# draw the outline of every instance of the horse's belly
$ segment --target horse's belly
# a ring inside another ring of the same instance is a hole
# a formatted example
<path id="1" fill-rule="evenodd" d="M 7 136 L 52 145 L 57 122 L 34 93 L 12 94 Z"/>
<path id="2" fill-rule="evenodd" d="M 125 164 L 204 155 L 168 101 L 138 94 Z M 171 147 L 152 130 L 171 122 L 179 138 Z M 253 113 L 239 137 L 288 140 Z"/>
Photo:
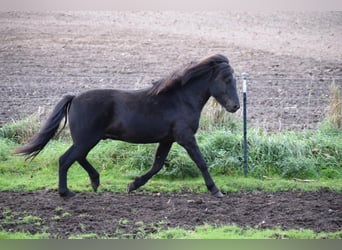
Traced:
<path id="1" fill-rule="evenodd" d="M 150 126 L 144 126 L 144 124 L 131 125 L 125 125 L 121 124 L 115 128 L 111 129 L 107 131 L 106 136 L 108 138 L 134 143 L 154 143 L 159 142 L 165 140 L 171 139 L 168 128 L 155 126 L 148 125 Z"/>

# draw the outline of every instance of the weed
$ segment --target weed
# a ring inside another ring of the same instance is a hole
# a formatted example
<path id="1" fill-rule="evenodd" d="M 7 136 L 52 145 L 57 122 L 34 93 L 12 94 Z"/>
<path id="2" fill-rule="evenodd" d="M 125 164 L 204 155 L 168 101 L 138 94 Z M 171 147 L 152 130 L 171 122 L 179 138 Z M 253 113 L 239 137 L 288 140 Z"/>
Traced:
<path id="1" fill-rule="evenodd" d="M 13 218 L 14 216 L 11 210 L 12 209 L 6 208 L 4 208 L 2 212 L 1 219 L 3 224 L 8 224 L 12 223 Z"/>
<path id="2" fill-rule="evenodd" d="M 330 98 L 328 109 L 327 118 L 330 123 L 337 128 L 342 129 L 342 98 L 340 89 L 338 85 L 337 85 L 334 80 L 330 88 L 330 93 L 331 91 Z"/>
<path id="3" fill-rule="evenodd" d="M 62 218 L 61 217 L 60 215 L 54 215 L 53 218 L 53 220 L 58 221 Z"/>
<path id="4" fill-rule="evenodd" d="M 71 216 L 71 213 L 68 212 L 64 212 L 61 216 L 62 218 Z"/>
<path id="5" fill-rule="evenodd" d="M 22 220 L 23 223 L 32 224 L 36 224 L 34 225 L 40 226 L 42 221 L 42 219 L 40 217 L 31 215 L 28 215 L 22 218 Z"/>
<path id="6" fill-rule="evenodd" d="M 118 223 L 120 224 L 118 225 L 128 225 L 129 221 L 129 220 L 125 218 L 121 218 L 123 219 L 120 219 Z"/>
<path id="7" fill-rule="evenodd" d="M 55 208 L 55 212 L 60 213 L 63 211 L 63 207 L 58 206 Z"/>

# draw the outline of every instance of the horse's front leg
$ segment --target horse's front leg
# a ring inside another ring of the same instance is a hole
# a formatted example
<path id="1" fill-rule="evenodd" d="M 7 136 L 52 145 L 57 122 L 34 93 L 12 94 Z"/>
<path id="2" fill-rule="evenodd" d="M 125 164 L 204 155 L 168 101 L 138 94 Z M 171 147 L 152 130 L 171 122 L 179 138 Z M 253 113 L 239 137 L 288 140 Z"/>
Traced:
<path id="1" fill-rule="evenodd" d="M 213 195 L 216 197 L 221 198 L 223 197 L 223 195 L 217 187 L 208 171 L 207 165 L 205 160 L 201 153 L 195 138 L 192 134 L 192 136 L 184 136 L 180 138 L 177 142 L 186 149 L 187 152 L 191 158 L 196 164 L 197 166 L 200 170 L 205 181 L 205 183 L 208 189 L 211 193 Z"/>
<path id="2" fill-rule="evenodd" d="M 128 192 L 130 192 L 137 189 L 141 186 L 145 184 L 149 179 L 160 171 L 172 146 L 172 142 L 168 142 L 164 143 L 160 143 L 157 149 L 155 156 L 154 162 L 151 169 L 146 173 L 140 177 L 136 177 L 134 181 L 128 185 Z"/>

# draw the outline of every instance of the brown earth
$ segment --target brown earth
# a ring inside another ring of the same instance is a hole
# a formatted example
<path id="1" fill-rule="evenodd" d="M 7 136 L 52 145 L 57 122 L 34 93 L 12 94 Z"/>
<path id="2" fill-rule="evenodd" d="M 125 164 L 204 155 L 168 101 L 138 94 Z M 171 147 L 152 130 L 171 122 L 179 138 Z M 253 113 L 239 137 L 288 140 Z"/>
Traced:
<path id="1" fill-rule="evenodd" d="M 248 117 L 252 125 L 270 130 L 315 128 L 324 118 L 329 96 L 329 87 L 333 80 L 342 87 L 342 69 L 341 64 L 342 54 L 340 26 L 342 22 L 342 12 L 285 12 L 263 13 L 219 12 L 149 12 L 139 11 L 135 12 L 0 12 L 0 107 L 0 125 L 15 119 L 21 118 L 38 111 L 40 107 L 47 111 L 66 93 L 77 93 L 94 88 L 112 88 L 135 89 L 144 87 L 187 63 L 213 53 L 221 53 L 228 56 L 238 78 L 244 70 L 249 74 Z M 235 116 L 241 118 L 241 112 Z"/>
<path id="2" fill-rule="evenodd" d="M 101 193 L 79 193 L 71 199 L 66 201 L 58 197 L 56 192 L 48 191 L 26 192 L 1 192 L 0 199 L 0 228 L 9 231 L 24 231 L 32 233 L 49 233 L 50 237 L 65 238 L 76 235 L 93 233 L 103 237 L 134 238 L 143 238 L 149 233 L 153 233 L 161 229 L 180 227 L 189 230 L 197 226 L 208 224 L 213 225 L 230 225 L 234 224 L 242 227 L 294 229 L 311 229 L 317 232 L 334 232 L 342 229 L 342 194 L 326 190 L 322 190 L 315 192 L 282 192 L 268 193 L 256 191 L 252 192 L 230 193 L 220 200 L 208 194 L 178 193 L 174 194 L 149 194 L 145 193 L 123 194 L 117 194 L 105 192 Z M 35 216 L 36 220 L 27 221 L 28 216 Z"/>
<path id="3" fill-rule="evenodd" d="M 248 91 L 248 118 L 252 126 L 265 128 L 269 130 L 315 128 L 324 118 L 329 96 L 329 86 L 334 78 L 337 84 L 342 85 L 342 57 L 341 34 L 342 12 L 301 13 L 297 12 L 257 13 L 203 12 L 0 12 L 0 126 L 14 119 L 22 118 L 41 109 L 49 110 L 64 94 L 77 93 L 94 88 L 113 88 L 136 89 L 146 86 L 184 64 L 212 53 L 221 53 L 228 56 L 238 78 L 244 70 L 249 73 Z M 147 194 L 79 193 L 74 199 L 67 201 L 60 199 L 55 192 L 48 191 L 26 192 L 0 192 L 0 228 L 9 231 L 48 232 L 54 237 L 65 238 L 75 234 L 96 233 L 103 236 L 139 238 L 158 229 L 178 226 L 188 229 L 207 223 L 214 225 L 228 225 L 233 224 L 260 228 L 279 227 L 284 229 L 297 228 L 308 228 L 318 231 L 336 231 L 342 229 L 341 194 L 325 190 L 317 192 L 288 192 L 266 193 L 261 192 L 229 194 L 221 200 L 214 199 L 207 194 Z M 40 217 L 27 222 L 29 215 Z"/>

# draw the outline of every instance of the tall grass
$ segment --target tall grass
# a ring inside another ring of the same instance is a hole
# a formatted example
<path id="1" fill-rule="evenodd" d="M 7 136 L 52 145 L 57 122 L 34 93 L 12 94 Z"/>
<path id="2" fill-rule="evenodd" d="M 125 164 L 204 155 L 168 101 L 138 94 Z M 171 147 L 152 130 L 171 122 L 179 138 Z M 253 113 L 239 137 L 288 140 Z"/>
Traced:
<path id="1" fill-rule="evenodd" d="M 342 129 L 342 104 L 341 91 L 338 85 L 337 85 L 334 80 L 330 88 L 330 99 L 328 107 L 328 113 L 327 118 L 332 125 L 340 129 Z"/>
<path id="2" fill-rule="evenodd" d="M 217 127 L 221 127 L 223 126 L 227 128 L 227 129 L 234 130 L 240 127 L 241 125 L 240 123 L 236 121 L 235 115 L 233 115 L 227 112 L 214 98 L 210 98 L 208 102 L 205 106 L 202 113 L 200 124 L 200 129 L 206 131 L 216 130 Z"/>
<path id="3" fill-rule="evenodd" d="M 6 124 L 2 127 L 0 129 L 0 137 L 10 139 L 18 143 L 22 144 L 27 142 L 29 138 L 31 138 L 34 134 L 38 132 L 40 126 L 39 117 L 39 113 L 36 113 L 22 120 L 13 121 L 13 122 Z"/>
<path id="4" fill-rule="evenodd" d="M 248 141 L 249 151 L 249 175 L 258 178 L 277 176 L 285 178 L 298 178 L 302 179 L 309 178 L 330 178 L 335 179 L 342 177 L 342 134 L 335 128 L 327 123 L 321 126 L 317 131 L 270 133 L 250 128 Z M 200 131 L 197 137 L 201 150 L 211 172 L 219 175 L 242 176 L 243 172 L 243 139 L 240 132 L 228 130 L 221 126 L 210 132 Z M 151 165 L 156 147 L 155 145 L 135 145 L 122 142 L 109 142 L 103 143 L 99 153 L 93 155 L 102 159 L 110 159 L 114 165 L 118 165 L 120 170 L 128 175 L 133 176 L 148 170 Z M 158 176 L 177 178 L 198 177 L 200 173 L 183 148 L 174 143 L 164 168 Z"/>
<path id="5" fill-rule="evenodd" d="M 319 179 L 337 179 L 342 177 L 342 134 L 339 129 L 326 122 L 317 131 L 288 132 L 271 133 L 251 128 L 248 132 L 248 141 L 249 153 L 248 158 L 249 176 L 258 178 L 278 176 L 282 178 Z M 197 136 L 200 148 L 211 172 L 218 175 L 243 176 L 243 140 L 240 126 L 227 126 L 219 125 L 209 131 L 200 131 Z M 109 169 L 113 168 L 123 174 L 130 177 L 138 175 L 148 170 L 153 162 L 156 145 L 138 145 L 115 141 L 103 141 L 89 155 L 89 159 L 95 166 L 99 166 L 103 169 Z M 163 169 L 159 174 L 160 177 L 176 179 L 199 177 L 200 172 L 181 146 L 174 144 Z M 58 157 L 68 148 L 71 142 L 60 138 L 55 143 L 51 143 L 35 161 L 44 160 L 47 165 L 57 164 Z M 8 131 L 16 130 L 17 122 L 14 127 L 6 126 L 0 129 L 1 144 L 0 153 L 0 161 L 4 162 L 10 159 L 10 149 L 16 146 L 18 141 L 16 133 L 8 133 Z"/>
<path id="6" fill-rule="evenodd" d="M 39 108 L 39 110 L 31 115 L 23 119 L 19 120 L 14 120 L 11 122 L 6 124 L 0 128 L 0 137 L 10 139 L 20 144 L 27 143 L 29 139 L 33 137 L 39 130 L 43 123 L 42 123 L 48 114 L 44 109 Z M 70 132 L 68 129 L 64 129 L 64 130 L 57 133 L 54 139 L 64 139 L 68 140 L 70 137 Z"/>

